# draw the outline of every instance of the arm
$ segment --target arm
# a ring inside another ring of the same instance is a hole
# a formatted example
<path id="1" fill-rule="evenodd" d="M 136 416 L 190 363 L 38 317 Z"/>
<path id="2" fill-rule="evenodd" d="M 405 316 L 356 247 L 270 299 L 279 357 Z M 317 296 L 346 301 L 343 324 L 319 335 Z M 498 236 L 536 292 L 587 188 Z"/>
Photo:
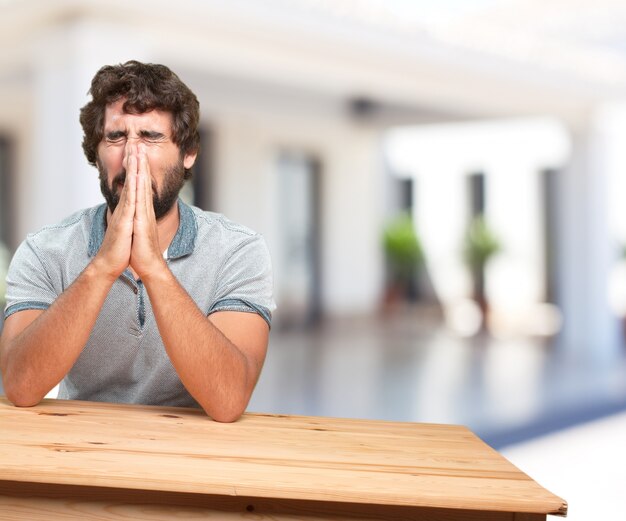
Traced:
<path id="1" fill-rule="evenodd" d="M 157 223 L 154 214 L 150 178 L 147 160 L 141 146 L 138 153 L 137 198 L 131 259 L 131 266 L 140 277 L 146 287 L 165 348 L 184 386 L 211 417 L 218 421 L 234 421 L 244 412 L 261 371 L 268 344 L 269 328 L 264 319 L 254 313 L 218 311 L 209 318 L 201 311 L 170 271 L 160 252 Z"/>
<path id="2" fill-rule="evenodd" d="M 17 406 L 32 406 L 39 402 L 69 371 L 79 356 L 88 339 L 104 301 L 113 283 L 129 263 L 136 190 L 136 176 L 129 175 L 121 196 L 119 205 L 111 218 L 103 243 L 97 255 L 79 276 L 52 304 L 47 310 L 27 310 L 18 312 L 8 317 L 5 323 L 0 340 L 0 363 L 5 391 L 8 399 Z"/>
<path id="3" fill-rule="evenodd" d="M 190 393 L 213 419 L 224 422 L 235 421 L 244 412 L 258 379 L 265 358 L 270 330 L 265 320 L 255 313 L 233 312 L 218 312 L 207 318 L 166 267 L 144 281 L 150 299 L 161 336 L 167 352 L 182 382 Z"/>
<path id="4" fill-rule="evenodd" d="M 18 406 L 31 406 L 36 404 L 64 377 L 74 364 L 86 343 L 111 284 L 100 276 L 96 267 L 90 264 L 64 293 L 46 310 L 28 310 L 17 312 L 6 319 L 0 340 L 0 364 L 6 396 L 13 403 Z"/>

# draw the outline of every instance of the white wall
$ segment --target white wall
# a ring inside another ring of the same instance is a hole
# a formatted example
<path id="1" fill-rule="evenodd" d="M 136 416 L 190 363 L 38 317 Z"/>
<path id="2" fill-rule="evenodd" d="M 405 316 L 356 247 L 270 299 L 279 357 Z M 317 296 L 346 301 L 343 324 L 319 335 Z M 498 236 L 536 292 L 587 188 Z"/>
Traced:
<path id="1" fill-rule="evenodd" d="M 304 100 L 299 103 L 293 98 L 282 110 L 272 94 L 264 93 L 262 89 L 237 96 L 222 89 L 215 82 L 211 88 L 199 90 L 204 119 L 214 134 L 216 210 L 264 234 L 270 247 L 274 263 L 276 287 L 280 287 L 282 248 L 280 232 L 280 219 L 284 218 L 280 209 L 277 163 L 280 153 L 286 150 L 302 152 L 316 157 L 321 162 L 321 249 L 322 305 L 325 312 L 332 314 L 359 314 L 374 312 L 379 305 L 383 281 L 383 262 L 380 241 L 382 225 L 382 189 L 384 172 L 380 155 L 380 132 L 376 129 L 351 122 L 341 106 L 331 100 Z M 254 99 L 254 105 L 249 104 L 251 95 Z"/>

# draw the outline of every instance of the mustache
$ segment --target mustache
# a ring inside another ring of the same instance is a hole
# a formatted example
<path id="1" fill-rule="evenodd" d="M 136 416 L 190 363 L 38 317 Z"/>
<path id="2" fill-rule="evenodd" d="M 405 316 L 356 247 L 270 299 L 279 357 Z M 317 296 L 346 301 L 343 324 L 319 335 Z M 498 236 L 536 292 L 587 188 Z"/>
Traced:
<path id="1" fill-rule="evenodd" d="M 127 174 L 125 169 L 124 169 L 114 177 L 111 184 L 111 189 L 113 190 L 114 189 L 116 185 L 121 184 L 119 185 L 124 185 L 126 180 Z M 156 194 L 157 190 L 155 182 L 151 178 L 151 185 L 153 193 Z"/>
<path id="2" fill-rule="evenodd" d="M 125 183 L 127 174 L 126 175 L 126 170 L 124 169 L 113 178 L 112 182 L 112 186 L 114 186 L 119 183 L 119 184 L 123 184 Z"/>

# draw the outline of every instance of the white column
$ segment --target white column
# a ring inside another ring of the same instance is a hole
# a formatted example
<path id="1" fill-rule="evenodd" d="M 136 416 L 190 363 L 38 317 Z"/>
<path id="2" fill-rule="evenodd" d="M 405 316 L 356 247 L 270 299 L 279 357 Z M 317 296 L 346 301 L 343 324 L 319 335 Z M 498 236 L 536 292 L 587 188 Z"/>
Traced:
<path id="1" fill-rule="evenodd" d="M 540 197 L 540 170 L 529 154 L 512 157 L 512 149 L 509 161 L 496 161 L 489 165 L 487 173 L 486 216 L 488 224 L 501 243 L 501 250 L 487 268 L 489 272 L 487 293 L 490 304 L 509 315 L 528 313 L 531 308 L 544 300 L 545 276 L 541 219 L 542 213 Z M 523 318 L 510 316 L 512 320 Z"/>
<path id="2" fill-rule="evenodd" d="M 415 212 L 414 217 L 417 231 L 425 251 L 425 267 L 431 280 L 438 298 L 444 306 L 452 305 L 461 300 L 467 299 L 471 292 L 471 279 L 465 267 L 462 255 L 462 247 L 466 224 L 466 216 L 468 212 L 465 179 L 465 174 L 459 166 L 443 159 L 424 165 L 423 169 L 414 172 L 419 188 L 415 198 Z"/>
<path id="3" fill-rule="evenodd" d="M 604 116 L 598 112 L 585 130 L 572 131 L 572 157 L 569 165 L 560 172 L 558 209 L 559 213 L 557 255 L 559 270 L 558 299 L 564 313 L 563 348 L 579 357 L 594 363 L 610 363 L 621 346 L 617 319 L 609 308 L 608 287 L 608 277 L 615 258 L 615 246 L 611 239 L 608 224 L 608 207 L 606 149 L 608 135 Z"/>
<path id="4" fill-rule="evenodd" d="M 380 136 L 376 130 L 350 127 L 337 132 L 335 141 L 325 148 L 329 156 L 322 158 L 322 248 L 323 308 L 332 314 L 341 315 L 374 313 L 380 305 L 384 279 L 384 258 L 381 245 L 384 213 L 383 182 L 384 170 L 382 162 Z"/>

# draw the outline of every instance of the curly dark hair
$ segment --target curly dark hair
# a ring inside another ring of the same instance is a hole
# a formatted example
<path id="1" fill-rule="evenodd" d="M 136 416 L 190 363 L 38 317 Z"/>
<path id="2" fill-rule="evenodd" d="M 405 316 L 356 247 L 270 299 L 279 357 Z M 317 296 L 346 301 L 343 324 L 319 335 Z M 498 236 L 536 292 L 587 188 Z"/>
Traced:
<path id="1" fill-rule="evenodd" d="M 173 117 L 172 140 L 179 148 L 182 156 L 199 152 L 199 103 L 194 93 L 167 66 L 140 62 L 132 60 L 123 64 L 103 66 L 96 74 L 92 80 L 89 92 L 93 99 L 80 110 L 80 121 L 84 134 L 82 146 L 89 164 L 96 167 L 97 149 L 103 137 L 106 106 L 125 97 L 123 109 L 126 113 L 139 114 L 155 109 L 171 112 Z M 190 169 L 185 169 L 185 180 L 192 176 Z"/>

